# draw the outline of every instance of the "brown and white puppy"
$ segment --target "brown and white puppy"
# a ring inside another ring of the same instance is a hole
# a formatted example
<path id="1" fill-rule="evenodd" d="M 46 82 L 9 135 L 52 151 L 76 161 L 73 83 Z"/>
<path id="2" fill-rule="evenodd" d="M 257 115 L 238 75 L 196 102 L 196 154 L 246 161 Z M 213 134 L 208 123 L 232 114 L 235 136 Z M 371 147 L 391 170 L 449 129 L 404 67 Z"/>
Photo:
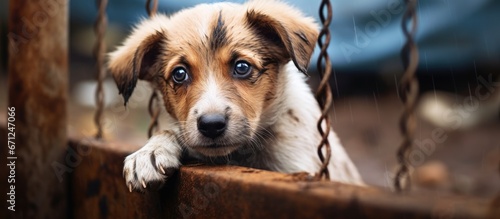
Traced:
<path id="1" fill-rule="evenodd" d="M 139 79 L 150 81 L 161 92 L 166 110 L 176 122 L 167 125 L 168 129 L 151 137 L 145 146 L 125 159 L 124 176 L 129 189 L 142 190 L 152 183 L 164 183 L 172 169 L 177 169 L 181 164 L 180 160 L 183 150 L 191 156 L 209 160 L 225 159 L 233 164 L 288 173 L 303 171 L 315 173 L 321 165 L 315 149 L 321 138 L 315 126 L 321 112 L 304 78 L 318 34 L 318 28 L 312 18 L 306 17 L 296 9 L 282 2 L 263 0 L 242 4 L 226 3 L 204 4 L 181 11 L 171 16 L 157 15 L 140 23 L 122 46 L 110 54 L 109 68 L 126 103 Z M 328 137 L 332 148 L 332 156 L 329 168 L 332 180 L 356 184 L 363 184 L 360 175 L 339 142 L 333 131 Z"/>

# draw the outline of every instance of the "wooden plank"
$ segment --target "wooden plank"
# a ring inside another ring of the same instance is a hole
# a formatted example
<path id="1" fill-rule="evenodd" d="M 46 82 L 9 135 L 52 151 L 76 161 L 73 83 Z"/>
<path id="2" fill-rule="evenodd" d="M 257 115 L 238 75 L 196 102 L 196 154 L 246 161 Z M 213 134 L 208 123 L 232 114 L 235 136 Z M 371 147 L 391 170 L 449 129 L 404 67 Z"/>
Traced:
<path id="1" fill-rule="evenodd" d="M 72 175 L 73 217 L 78 218 L 279 218 L 452 218 L 499 218 L 498 212 L 490 200 L 485 200 L 469 197 L 445 196 L 429 196 L 416 194 L 402 195 L 376 188 L 352 186 L 333 182 L 315 182 L 304 180 L 303 175 L 290 175 L 248 168 L 231 166 L 215 166 L 193 165 L 183 166 L 180 170 L 162 189 L 149 191 L 144 194 L 128 192 L 122 176 L 123 159 L 131 151 L 115 149 L 121 146 L 115 143 L 85 142 L 72 141 L 71 146 L 81 159 Z M 125 145 L 121 148 L 138 148 Z"/>
<path id="2" fill-rule="evenodd" d="M 16 177 L 15 182 L 15 212 L 8 211 L 7 217 L 14 218 L 62 218 L 67 217 L 66 181 L 59 178 L 52 166 L 53 162 L 61 160 L 67 144 L 66 127 L 66 114 L 68 71 L 68 5 L 67 0 L 10 0 L 9 5 L 9 11 L 8 38 L 9 42 L 8 63 L 8 107 L 15 107 L 15 151 L 11 156 L 16 157 L 15 164 Z"/>

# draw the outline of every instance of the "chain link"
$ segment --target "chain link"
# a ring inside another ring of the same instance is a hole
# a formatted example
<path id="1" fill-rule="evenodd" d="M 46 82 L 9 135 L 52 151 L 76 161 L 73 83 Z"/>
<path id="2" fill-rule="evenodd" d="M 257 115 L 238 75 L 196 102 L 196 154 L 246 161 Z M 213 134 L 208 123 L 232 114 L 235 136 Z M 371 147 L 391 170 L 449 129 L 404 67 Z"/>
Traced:
<path id="1" fill-rule="evenodd" d="M 153 94 L 152 92 L 149 102 L 148 109 L 149 115 L 150 113 L 151 121 L 148 130 L 148 137 L 150 138 L 153 134 L 153 133 L 159 129 L 158 118 L 159 120 L 160 110 L 159 98 L 155 87 L 153 87 Z M 159 0 L 153 0 L 152 6 L 151 4 L 151 0 L 147 0 L 146 3 L 146 10 L 148 14 L 150 17 L 157 13 L 158 1 Z"/>
<path id="2" fill-rule="evenodd" d="M 148 110 L 149 113 L 151 118 L 150 124 L 148 130 L 148 137 L 150 138 L 153 134 L 153 133 L 159 129 L 158 120 L 160 113 L 160 109 L 158 95 L 156 89 L 154 89 L 149 101 Z"/>
<path id="3" fill-rule="evenodd" d="M 330 179 L 328 168 L 328 166 L 331 156 L 331 148 L 328 139 L 331 127 L 330 125 L 329 114 L 332 104 L 332 95 L 329 80 L 331 75 L 332 67 L 330 59 L 327 50 L 330 43 L 331 36 L 329 28 L 332 18 L 332 11 L 331 2 L 328 0 L 322 0 L 319 11 L 321 21 L 323 25 L 318 38 L 318 44 L 321 49 L 317 64 L 317 68 L 320 75 L 321 81 L 316 92 L 315 96 L 321 108 L 322 112 L 317 124 L 317 128 L 322 138 L 317 150 L 317 152 L 322 163 L 320 169 L 316 174 L 315 178 L 319 180 L 323 178 Z M 326 155 L 322 154 L 324 149 L 326 151 Z M 325 7 L 327 12 L 326 17 L 325 16 Z"/>
<path id="4" fill-rule="evenodd" d="M 417 4 L 417 0 L 405 0 L 407 7 L 402 20 L 402 29 L 406 38 L 406 42 L 401 52 L 402 59 L 405 70 L 404 74 L 401 79 L 400 88 L 399 86 L 401 99 L 404 105 L 404 110 L 400 120 L 400 129 L 403 136 L 403 141 L 397 152 L 397 160 L 400 166 L 397 171 L 394 184 L 396 189 L 400 192 L 404 189 L 410 189 L 410 184 L 408 154 L 412 146 L 416 127 L 416 120 L 415 111 L 419 94 L 419 83 L 416 74 L 419 60 L 418 49 L 414 39 L 416 32 L 418 23 L 416 11 Z M 403 179 L 407 180 L 405 186 L 401 185 Z M 411 21 L 411 30 L 408 26 Z"/>
<path id="5" fill-rule="evenodd" d="M 151 5 L 151 0 L 147 0 L 146 5 L 146 10 L 149 17 L 150 15 L 150 17 L 155 14 L 157 13 L 158 3 L 158 1 L 157 0 L 153 0 L 153 5 Z"/>
<path id="6" fill-rule="evenodd" d="M 94 29 L 96 40 L 93 50 L 93 54 L 96 61 L 96 67 L 97 87 L 95 95 L 96 101 L 96 105 L 97 109 L 94 117 L 94 121 L 97 128 L 97 132 L 95 136 L 98 139 L 102 139 L 103 135 L 102 124 L 102 119 L 104 106 L 104 102 L 103 81 L 106 75 L 106 70 L 104 65 L 106 45 L 104 39 L 107 25 L 106 10 L 108 0 L 96 0 L 96 6 L 98 9 L 98 15 L 94 25 Z"/>

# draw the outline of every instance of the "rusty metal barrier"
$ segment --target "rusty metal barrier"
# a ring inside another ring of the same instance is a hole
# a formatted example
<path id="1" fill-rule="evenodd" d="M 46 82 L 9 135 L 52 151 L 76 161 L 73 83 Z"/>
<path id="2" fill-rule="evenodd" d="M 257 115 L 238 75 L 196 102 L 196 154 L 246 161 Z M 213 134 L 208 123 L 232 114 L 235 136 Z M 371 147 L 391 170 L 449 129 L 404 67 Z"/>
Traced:
<path id="1" fill-rule="evenodd" d="M 148 137 L 150 138 L 153 134 L 153 133 L 159 129 L 158 118 L 159 120 L 160 110 L 160 101 L 157 92 L 156 88 L 153 87 L 153 92 L 151 95 L 148 106 L 148 111 L 150 115 L 151 119 L 148 129 Z M 151 6 L 151 0 L 147 0 L 146 3 L 146 10 L 148 14 L 150 17 L 157 13 L 158 1 L 159 0 L 152 0 L 153 4 Z"/>
<path id="2" fill-rule="evenodd" d="M 68 75 L 69 57 L 69 1 L 65 0 L 49 1 L 31 0 L 2 1 L 2 36 L 5 40 L 2 44 L 2 52 L 8 52 L 3 57 L 6 62 L 6 72 L 2 68 L 2 97 L 0 125 L 0 144 L 1 152 L 0 185 L 4 194 L 3 207 L 0 218 L 6 219 L 25 218 L 40 218 L 63 219 L 68 217 L 70 197 L 66 194 L 69 189 L 67 176 L 58 174 L 54 167 L 53 163 L 65 163 L 64 157 L 66 153 L 68 126 L 68 95 L 69 79 Z"/>
<path id="3" fill-rule="evenodd" d="M 98 9 L 98 15 L 94 25 L 94 31 L 96 36 L 96 40 L 93 51 L 93 54 L 96 61 L 96 67 L 97 87 L 95 95 L 96 101 L 96 110 L 94 118 L 94 121 L 97 128 L 97 132 L 95 136 L 98 139 L 102 139 L 103 135 L 102 126 L 102 119 L 104 107 L 103 81 L 106 75 L 106 70 L 104 65 L 105 61 L 105 53 L 106 47 L 104 39 L 107 25 L 106 10 L 105 12 L 108 1 L 106 0 L 96 0 L 96 5 Z"/>
<path id="4" fill-rule="evenodd" d="M 448 218 L 477 219 L 498 218 L 497 210 L 489 204 L 490 200 L 460 196 L 430 196 L 426 194 L 414 194 L 402 195 L 374 187 L 362 187 L 329 181 L 306 181 L 293 174 L 286 174 L 236 166 L 185 165 L 165 183 L 163 189 L 147 191 L 143 193 L 130 193 L 122 178 L 123 161 L 126 156 L 136 150 L 139 145 L 130 145 L 126 143 L 71 140 L 70 145 L 75 150 L 93 150 L 81 162 L 71 175 L 72 185 L 71 208 L 74 219 L 93 218 Z"/>
<path id="5" fill-rule="evenodd" d="M 404 105 L 404 110 L 400 120 L 400 129 L 404 139 L 397 152 L 397 159 L 400 166 L 397 171 L 394 183 L 396 190 L 400 192 L 404 189 L 410 188 L 409 166 L 408 161 L 408 154 L 412 146 L 416 127 L 415 109 L 417 104 L 419 89 L 419 83 L 416 75 L 419 59 L 417 46 L 414 39 L 416 33 L 418 22 L 416 11 L 418 0 L 405 0 L 407 7 L 402 19 L 402 29 L 406 38 L 406 42 L 401 52 L 402 59 L 405 70 L 404 74 L 401 79 L 400 88 L 399 86 L 401 100 Z M 406 185 L 403 189 L 402 180 L 406 179 Z M 411 21 L 411 29 L 408 27 Z"/>
<path id="6" fill-rule="evenodd" d="M 322 113 L 317 124 L 317 128 L 322 138 L 322 139 L 318 146 L 317 152 L 322 164 L 318 172 L 315 177 L 317 179 L 321 179 L 323 178 L 330 179 L 328 168 L 328 166 L 331 156 L 331 151 L 330 144 L 328 140 L 328 136 L 330 132 L 330 127 L 329 112 L 332 105 L 332 95 L 329 82 L 332 70 L 332 65 L 327 50 L 330 43 L 331 36 L 329 28 L 332 18 L 332 11 L 331 2 L 328 0 L 323 0 L 320 6 L 319 13 L 322 24 L 322 28 L 318 37 L 318 45 L 321 49 L 317 64 L 317 68 L 320 75 L 321 81 L 317 89 L 315 96 L 321 108 Z M 325 149 L 326 155 L 323 154 L 323 149 Z M 322 126 L 323 122 L 325 125 L 324 129 Z M 325 16 L 325 8 L 327 12 Z"/>

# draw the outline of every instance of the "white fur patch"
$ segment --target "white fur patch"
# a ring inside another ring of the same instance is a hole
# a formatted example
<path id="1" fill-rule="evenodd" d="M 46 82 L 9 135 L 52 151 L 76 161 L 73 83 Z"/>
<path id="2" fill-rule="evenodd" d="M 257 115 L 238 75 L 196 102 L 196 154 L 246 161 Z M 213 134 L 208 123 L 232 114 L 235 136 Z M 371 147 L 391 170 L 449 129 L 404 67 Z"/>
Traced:
<path id="1" fill-rule="evenodd" d="M 217 82 L 213 75 L 210 75 L 205 83 L 205 89 L 198 102 L 193 107 L 198 110 L 201 115 L 208 112 L 218 112 L 223 113 L 226 106 L 224 97 L 221 93 L 220 87 L 219 87 Z"/>
<path id="2" fill-rule="evenodd" d="M 317 129 L 316 124 L 321 114 L 319 106 L 305 80 L 304 76 L 290 61 L 280 74 L 284 83 L 280 85 L 283 92 L 276 102 L 280 103 L 279 110 L 275 110 L 268 117 L 276 116 L 277 120 L 275 124 L 271 126 L 277 134 L 273 141 L 269 142 L 264 148 L 268 149 L 269 157 L 267 163 L 272 170 L 290 173 L 304 171 L 311 173 L 317 172 L 320 166 L 320 162 L 316 148 L 321 139 Z M 364 184 L 359 173 L 342 146 L 338 138 L 332 130 L 328 137 L 331 148 L 332 154 L 328 168 L 332 180 L 347 183 L 362 185 Z M 293 114 L 288 116 L 289 111 Z"/>
<path id="3" fill-rule="evenodd" d="M 177 169 L 180 165 L 179 159 L 181 155 L 182 150 L 175 140 L 175 137 L 165 132 L 164 133 L 151 137 L 147 144 L 139 150 L 128 156 L 126 158 L 124 162 L 124 168 L 123 172 L 127 186 L 131 189 L 138 190 L 140 191 L 147 188 L 148 184 L 155 182 L 162 184 L 168 176 L 166 173 L 169 168 L 173 168 Z"/>

